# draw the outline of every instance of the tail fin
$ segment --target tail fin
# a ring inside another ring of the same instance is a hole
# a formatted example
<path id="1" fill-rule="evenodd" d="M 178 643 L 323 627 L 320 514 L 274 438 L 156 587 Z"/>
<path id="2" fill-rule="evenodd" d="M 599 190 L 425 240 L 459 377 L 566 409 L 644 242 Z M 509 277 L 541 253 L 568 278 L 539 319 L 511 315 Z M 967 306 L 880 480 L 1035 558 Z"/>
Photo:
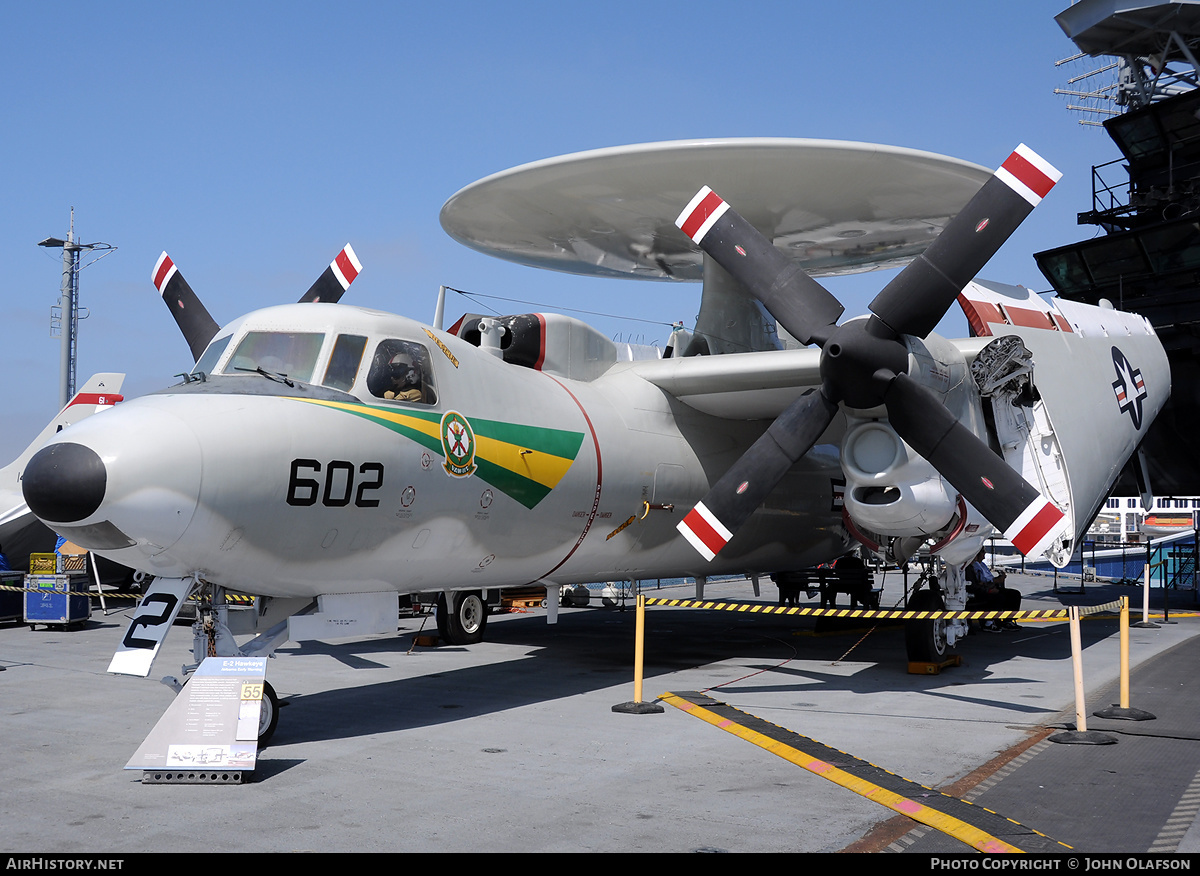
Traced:
<path id="1" fill-rule="evenodd" d="M 13 504 L 24 506 L 20 484 L 20 476 L 32 455 L 62 429 L 99 411 L 104 410 L 123 400 L 120 391 L 125 377 L 124 373 L 100 373 L 92 376 L 59 413 L 12 463 L 0 470 L 0 523 L 5 523 L 16 509 Z"/>

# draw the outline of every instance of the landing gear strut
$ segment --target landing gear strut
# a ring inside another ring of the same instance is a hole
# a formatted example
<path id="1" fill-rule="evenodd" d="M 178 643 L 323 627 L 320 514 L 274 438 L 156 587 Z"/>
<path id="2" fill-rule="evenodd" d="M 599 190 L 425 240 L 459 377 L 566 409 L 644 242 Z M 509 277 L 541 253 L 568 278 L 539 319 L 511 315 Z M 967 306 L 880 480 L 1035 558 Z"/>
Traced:
<path id="1" fill-rule="evenodd" d="M 205 584 L 201 587 L 196 621 L 193 625 L 193 655 L 197 663 L 185 668 L 190 673 L 208 656 L 249 656 L 260 653 L 264 656 L 269 655 L 286 637 L 286 623 L 281 629 L 275 628 L 243 647 L 239 647 L 228 625 L 228 609 L 223 588 Z M 257 740 L 259 745 L 266 745 L 275 731 L 278 723 L 280 703 L 273 686 L 264 679 L 261 698 Z M 254 646 L 264 639 L 270 641 L 261 652 L 254 651 Z"/>

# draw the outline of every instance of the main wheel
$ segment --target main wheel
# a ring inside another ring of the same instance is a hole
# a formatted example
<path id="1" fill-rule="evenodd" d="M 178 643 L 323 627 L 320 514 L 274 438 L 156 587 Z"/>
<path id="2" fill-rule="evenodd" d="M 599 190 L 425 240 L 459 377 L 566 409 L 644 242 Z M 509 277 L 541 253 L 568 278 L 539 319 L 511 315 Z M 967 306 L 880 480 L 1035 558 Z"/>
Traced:
<path id="1" fill-rule="evenodd" d="M 453 645 L 462 645 L 475 644 L 482 641 L 488 615 L 487 606 L 478 590 L 452 593 L 453 610 L 448 610 L 446 594 L 439 595 L 437 609 L 437 623 L 439 634 L 442 639 Z"/>
<path id="2" fill-rule="evenodd" d="M 946 621 L 941 619 L 933 620 L 907 620 L 905 626 L 906 649 L 909 662 L 942 662 L 949 650 L 945 633 Z M 908 611 L 937 611 L 944 610 L 944 603 L 940 595 L 928 590 L 921 590 L 912 597 L 908 605 Z"/>
<path id="3" fill-rule="evenodd" d="M 262 746 L 266 745 L 276 729 L 279 713 L 279 704 L 277 695 L 270 683 L 264 680 L 264 689 L 261 701 L 258 734 L 258 744 Z"/>

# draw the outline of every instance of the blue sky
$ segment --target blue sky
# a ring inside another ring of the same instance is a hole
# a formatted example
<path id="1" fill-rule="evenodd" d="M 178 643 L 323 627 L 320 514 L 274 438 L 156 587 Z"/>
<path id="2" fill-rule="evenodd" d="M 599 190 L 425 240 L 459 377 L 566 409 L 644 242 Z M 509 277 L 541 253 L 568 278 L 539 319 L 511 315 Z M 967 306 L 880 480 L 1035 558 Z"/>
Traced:
<path id="1" fill-rule="evenodd" d="M 668 322 L 695 318 L 699 286 L 574 277 L 505 263 L 464 248 L 441 231 L 439 208 L 457 189 L 498 170 L 560 154 L 622 144 L 703 137 L 778 136 L 868 141 L 932 151 L 993 167 L 1023 140 L 1066 173 L 1063 181 L 988 265 L 984 277 L 1046 289 L 1031 253 L 1092 235 L 1075 217 L 1091 203 L 1090 167 L 1118 156 L 1101 129 L 1081 126 L 1053 90 L 1072 75 L 1053 63 L 1075 51 L 1052 18 L 1068 1 L 952 2 L 672 2 L 407 4 L 345 1 L 337 3 L 110 3 L 6 4 L 0 49 L 0 257 L 6 267 L 0 299 L 5 427 L 0 433 L 0 465 L 13 458 L 57 411 L 60 341 L 50 337 L 50 309 L 58 299 L 62 252 L 36 246 L 46 236 L 65 237 L 72 205 L 79 240 L 114 244 L 119 250 L 82 271 L 78 380 L 96 371 L 125 371 L 127 398 L 162 388 L 192 364 L 186 345 L 149 280 L 158 253 L 167 250 L 219 323 L 258 307 L 295 301 L 348 240 L 365 266 L 345 300 L 431 321 L 438 285 L 652 320 L 648 323 L 587 318 L 608 335 L 664 341 Z M 827 281 L 852 314 L 860 312 L 890 274 L 878 273 Z M 447 302 L 447 322 L 474 306 L 460 299 Z M 942 333 L 964 334 L 962 319 L 948 319 Z"/>

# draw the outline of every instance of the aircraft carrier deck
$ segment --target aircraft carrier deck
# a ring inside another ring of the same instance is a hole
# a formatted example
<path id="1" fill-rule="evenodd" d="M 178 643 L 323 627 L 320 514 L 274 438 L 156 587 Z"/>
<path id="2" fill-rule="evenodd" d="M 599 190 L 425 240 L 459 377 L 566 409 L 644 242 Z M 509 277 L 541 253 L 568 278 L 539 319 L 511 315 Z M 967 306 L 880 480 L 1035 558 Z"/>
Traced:
<path id="1" fill-rule="evenodd" d="M 949 820 L 923 825 L 729 731 L 669 705 L 658 715 L 614 714 L 611 706 L 632 700 L 633 609 L 563 608 L 557 627 L 546 626 L 543 611 L 492 616 L 487 643 L 469 647 L 414 648 L 414 633 L 433 630 L 433 618 L 401 618 L 399 635 L 336 645 L 288 643 L 269 664 L 268 677 L 287 705 L 251 782 L 234 785 L 149 785 L 122 767 L 175 695 L 157 681 L 107 675 L 105 668 L 126 623 L 126 613 L 100 614 L 79 631 L 0 626 L 1 734 L 0 846 L 7 853 L 123 855 L 150 852 L 898 852 L 936 854 L 973 851 Z M 786 733 L 798 749 L 818 745 L 837 769 L 871 785 L 904 779 L 892 792 L 926 806 L 966 798 L 980 815 L 991 810 L 1012 827 L 1004 841 L 1025 850 L 1081 856 L 1151 852 L 1164 856 L 1200 851 L 1200 619 L 1187 615 L 1193 594 L 1172 594 L 1171 624 L 1131 631 L 1132 706 L 1156 714 L 1155 721 L 1121 722 L 1090 717 L 1092 711 L 1117 702 L 1118 624 L 1116 615 L 1091 615 L 1082 622 L 1089 730 L 1104 730 L 1117 744 L 1067 745 L 1045 741 L 1052 729 L 1075 721 L 1068 623 L 1028 621 L 1017 631 L 972 634 L 960 648 L 964 664 L 932 676 L 908 674 L 900 627 L 822 632 L 812 619 L 667 607 L 648 610 L 645 699 L 691 690 Z M 1030 609 L 1102 604 L 1124 594 L 1140 609 L 1140 589 L 1060 579 L 1057 594 L 1049 577 L 1009 576 Z M 190 630 L 179 625 L 168 638 L 153 677 L 175 673 L 189 656 Z M 708 584 L 708 599 L 753 600 L 749 581 Z M 883 604 L 900 599 L 902 583 L 888 576 Z M 691 585 L 654 594 L 690 599 Z M 760 602 L 774 604 L 774 588 L 766 582 Z"/>

